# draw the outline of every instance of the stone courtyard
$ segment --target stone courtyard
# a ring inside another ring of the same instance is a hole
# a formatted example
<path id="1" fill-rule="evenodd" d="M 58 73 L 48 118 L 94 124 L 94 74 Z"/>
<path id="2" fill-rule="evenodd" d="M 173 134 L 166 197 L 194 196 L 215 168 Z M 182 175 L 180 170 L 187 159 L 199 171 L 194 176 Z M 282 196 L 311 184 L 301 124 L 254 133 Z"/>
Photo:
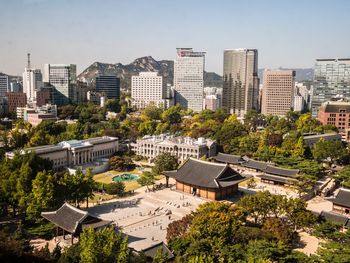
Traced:
<path id="1" fill-rule="evenodd" d="M 129 247 L 139 250 L 146 248 L 152 245 L 166 240 L 166 230 L 169 223 L 179 219 L 195 210 L 198 206 L 206 201 L 198 197 L 180 193 L 169 188 L 167 188 L 153 192 L 147 192 L 145 187 L 138 189 L 138 194 L 132 197 L 115 200 L 90 208 L 88 211 L 106 220 L 112 220 L 117 226 L 121 228 L 123 232 L 129 236 Z"/>

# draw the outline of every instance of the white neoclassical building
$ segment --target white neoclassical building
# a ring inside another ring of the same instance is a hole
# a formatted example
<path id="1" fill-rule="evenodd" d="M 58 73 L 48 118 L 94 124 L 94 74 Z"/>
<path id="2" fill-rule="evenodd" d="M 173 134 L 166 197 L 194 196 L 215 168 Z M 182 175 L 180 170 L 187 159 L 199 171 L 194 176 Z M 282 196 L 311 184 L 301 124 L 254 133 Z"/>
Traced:
<path id="1" fill-rule="evenodd" d="M 118 138 L 113 137 L 103 136 L 104 137 L 99 137 L 82 140 L 75 140 L 65 141 L 61 142 L 56 145 L 49 145 L 27 148 L 20 151 L 21 155 L 27 152 L 34 152 L 42 158 L 48 159 L 52 161 L 54 169 L 69 167 L 81 166 L 85 164 L 91 163 L 99 159 L 111 157 L 113 154 L 119 150 L 119 145 Z M 13 152 L 6 153 L 7 158 L 14 158 L 14 152 Z"/>
<path id="2" fill-rule="evenodd" d="M 136 154 L 147 158 L 152 159 L 163 153 L 169 153 L 177 157 L 181 163 L 182 163 L 190 157 L 198 159 L 204 156 L 211 157 L 216 155 L 216 142 L 212 140 L 203 138 L 194 139 L 189 137 L 178 136 L 176 137 L 169 135 L 162 134 L 157 136 L 145 136 L 142 138 L 137 140 L 136 143 L 132 143 L 131 146 L 132 151 Z"/>

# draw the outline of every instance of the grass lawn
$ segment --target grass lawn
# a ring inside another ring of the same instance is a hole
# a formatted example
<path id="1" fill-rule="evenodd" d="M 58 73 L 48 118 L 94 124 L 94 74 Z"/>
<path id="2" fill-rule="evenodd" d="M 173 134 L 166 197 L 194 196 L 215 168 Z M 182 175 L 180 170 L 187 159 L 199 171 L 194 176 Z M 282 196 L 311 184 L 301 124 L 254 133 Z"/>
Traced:
<path id="1" fill-rule="evenodd" d="M 93 177 L 95 181 L 107 184 L 112 183 L 112 180 L 113 176 L 114 176 L 126 173 L 135 174 L 140 176 L 142 173 L 143 172 L 137 169 L 135 169 L 127 172 L 119 172 L 111 170 L 104 173 L 98 174 Z M 125 186 L 125 190 L 126 192 L 134 190 L 141 187 L 141 186 L 136 180 L 134 181 L 124 181 Z M 156 180 L 159 180 L 163 178 L 163 176 L 156 176 Z"/>

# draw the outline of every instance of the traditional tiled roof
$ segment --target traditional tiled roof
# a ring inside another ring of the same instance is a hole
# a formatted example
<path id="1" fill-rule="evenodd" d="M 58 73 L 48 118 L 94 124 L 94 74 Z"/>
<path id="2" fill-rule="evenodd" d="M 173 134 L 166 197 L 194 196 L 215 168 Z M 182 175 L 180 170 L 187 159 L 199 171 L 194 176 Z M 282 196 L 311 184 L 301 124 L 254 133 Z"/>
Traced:
<path id="1" fill-rule="evenodd" d="M 269 165 L 268 165 L 264 171 L 265 173 L 273 175 L 277 175 L 287 177 L 296 177 L 299 172 L 299 170 L 297 169 L 289 169 L 277 167 Z"/>
<path id="2" fill-rule="evenodd" d="M 265 162 L 259 161 L 254 160 L 249 158 L 245 156 L 243 157 L 242 157 L 245 162 L 242 163 L 242 167 L 243 165 L 244 167 L 258 170 L 262 171 L 266 170 L 266 169 L 269 164 Z"/>
<path id="3" fill-rule="evenodd" d="M 341 135 L 336 133 L 325 133 L 327 134 L 323 134 L 311 135 L 303 136 L 304 141 L 307 146 L 309 147 L 318 142 L 321 138 L 325 140 L 332 141 L 341 141 Z"/>
<path id="4" fill-rule="evenodd" d="M 147 248 L 142 250 L 147 257 L 154 258 L 156 255 L 159 249 L 163 249 L 162 250 L 163 255 L 167 256 L 169 260 L 174 258 L 174 255 L 164 243 L 165 242 L 160 242 L 160 243 L 153 245 Z"/>
<path id="5" fill-rule="evenodd" d="M 297 180 L 297 179 L 290 177 L 286 177 L 275 175 L 264 174 L 259 176 L 261 179 L 266 180 L 278 182 L 286 184 L 290 184 L 290 183 L 298 181 Z"/>
<path id="6" fill-rule="evenodd" d="M 164 172 L 164 174 L 177 180 L 181 182 L 202 187 L 215 188 L 225 187 L 236 184 L 247 179 L 247 177 L 243 176 L 231 168 L 229 165 L 209 162 L 189 158 L 177 171 L 170 171 Z"/>
<path id="7" fill-rule="evenodd" d="M 106 221 L 92 215 L 85 211 L 79 209 L 65 202 L 58 210 L 51 212 L 41 212 L 41 216 L 50 221 L 59 227 L 65 230 L 70 233 L 75 233 L 80 231 L 84 228 L 91 227 L 95 229 L 108 225 L 112 222 Z"/>
<path id="8" fill-rule="evenodd" d="M 240 164 L 244 162 L 244 161 L 241 156 L 237 155 L 224 154 L 224 153 L 219 152 L 216 157 L 214 157 L 215 160 L 222 163 L 235 164 Z"/>
<path id="9" fill-rule="evenodd" d="M 338 214 L 340 213 L 330 212 L 322 211 L 320 215 L 320 217 L 328 221 L 330 221 L 337 224 L 345 225 L 349 224 L 349 222 L 350 218 L 344 215 Z"/>
<path id="10" fill-rule="evenodd" d="M 350 208 L 350 189 L 341 188 L 335 198 L 332 200 L 333 204 Z"/>

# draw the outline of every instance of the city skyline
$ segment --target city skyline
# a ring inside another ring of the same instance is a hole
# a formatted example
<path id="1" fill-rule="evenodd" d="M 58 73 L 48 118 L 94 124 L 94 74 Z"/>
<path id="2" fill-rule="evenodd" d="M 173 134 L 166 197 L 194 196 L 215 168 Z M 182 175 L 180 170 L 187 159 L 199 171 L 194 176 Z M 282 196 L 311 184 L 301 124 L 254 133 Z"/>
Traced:
<path id="1" fill-rule="evenodd" d="M 166 59 L 175 60 L 174 49 L 181 47 L 191 47 L 195 50 L 206 51 L 206 70 L 215 72 L 222 75 L 223 53 L 224 49 L 241 48 L 253 48 L 259 50 L 259 68 L 300 68 L 313 67 L 317 58 L 341 58 L 350 57 L 347 45 L 350 39 L 349 35 L 345 33 L 350 25 L 347 12 L 350 2 L 340 0 L 333 3 L 326 1 L 309 2 L 297 1 L 290 3 L 252 1 L 249 5 L 241 1 L 220 1 L 220 3 L 197 1 L 162 2 L 158 1 L 105 1 L 103 5 L 97 1 L 77 1 L 17 0 L 13 1 L 3 1 L 0 13 L 0 33 L 5 41 L 0 42 L 0 72 L 15 75 L 22 75 L 26 62 L 26 53 L 32 53 L 32 67 L 43 69 L 43 65 L 47 63 L 77 64 L 77 73 L 81 72 L 87 67 L 96 61 L 108 63 L 130 63 L 136 58 L 150 55 L 157 60 Z"/>

